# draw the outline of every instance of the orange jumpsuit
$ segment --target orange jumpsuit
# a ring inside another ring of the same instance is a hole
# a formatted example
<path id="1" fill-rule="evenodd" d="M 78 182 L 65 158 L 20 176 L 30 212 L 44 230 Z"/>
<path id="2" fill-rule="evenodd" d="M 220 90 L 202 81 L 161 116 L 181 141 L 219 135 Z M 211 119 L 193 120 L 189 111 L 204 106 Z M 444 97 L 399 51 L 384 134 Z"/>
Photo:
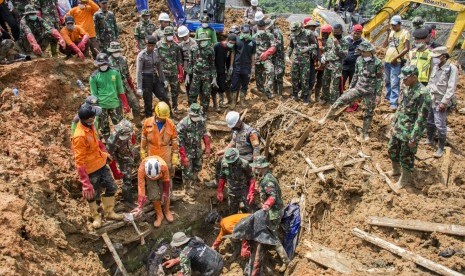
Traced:
<path id="1" fill-rule="evenodd" d="M 250 213 L 240 213 L 242 214 L 237 214 L 226 217 L 221 220 L 220 225 L 220 231 L 215 241 L 215 243 L 217 242 L 221 242 L 222 237 L 225 235 L 229 235 L 233 233 L 233 230 L 237 223 L 238 223 L 243 219 L 251 215 Z"/>
<path id="2" fill-rule="evenodd" d="M 157 185 L 161 184 L 156 182 L 169 182 L 170 180 L 170 176 L 168 167 L 166 163 L 161 157 L 157 156 L 151 156 L 142 160 L 138 169 L 138 195 L 140 196 L 144 196 L 146 195 L 146 181 L 145 168 L 145 164 L 148 159 L 154 158 L 158 160 L 161 166 L 161 173 L 157 179 L 147 179 L 148 185 Z M 147 189 L 153 189 L 153 188 L 162 192 L 162 188 L 160 187 L 148 187 Z"/>
<path id="3" fill-rule="evenodd" d="M 94 126 L 90 128 L 86 127 L 80 122 L 78 122 L 72 140 L 75 157 L 75 164 L 76 168 L 83 166 L 85 166 L 87 174 L 90 174 L 100 169 L 106 165 L 107 158 L 108 154 L 100 149 L 96 132 Z"/>

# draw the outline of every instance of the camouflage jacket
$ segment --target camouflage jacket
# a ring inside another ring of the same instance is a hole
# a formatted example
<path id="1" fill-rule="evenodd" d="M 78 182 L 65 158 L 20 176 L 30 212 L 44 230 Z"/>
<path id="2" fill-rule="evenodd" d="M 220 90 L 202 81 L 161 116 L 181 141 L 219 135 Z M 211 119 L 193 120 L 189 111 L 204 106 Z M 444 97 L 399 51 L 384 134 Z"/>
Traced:
<path id="1" fill-rule="evenodd" d="M 132 143 L 131 138 L 124 140 L 119 139 L 119 132 L 113 132 L 110 136 L 106 146 L 109 154 L 119 162 L 123 161 L 128 162 L 133 162 L 136 157 L 137 151 Z"/>
<path id="2" fill-rule="evenodd" d="M 192 69 L 192 73 L 202 76 L 209 77 L 213 76 L 215 73 L 215 56 L 213 47 L 210 45 L 204 48 L 201 48 L 197 45 L 191 49 L 191 56 L 188 67 Z"/>
<path id="3" fill-rule="evenodd" d="M 25 16 L 21 19 L 20 24 L 21 36 L 26 42 L 27 40 L 26 36 L 31 33 L 33 34 L 36 40 L 39 44 L 45 39 L 49 38 L 51 35 L 52 29 L 53 29 L 46 21 L 39 17 L 35 20 L 34 21 L 27 19 L 27 16 Z"/>
<path id="4" fill-rule="evenodd" d="M 110 11 L 102 11 L 100 8 L 93 16 L 97 38 L 100 41 L 112 42 L 117 40 L 119 34 L 119 30 L 116 21 L 115 15 Z"/>
<path id="5" fill-rule="evenodd" d="M 355 67 L 355 72 L 353 80 L 350 84 L 350 88 L 354 88 L 364 92 L 364 94 L 371 94 L 375 93 L 377 96 L 381 96 L 383 84 L 384 70 L 384 66 L 381 60 L 374 56 L 370 61 L 365 61 L 362 56 L 358 58 Z"/>
<path id="6" fill-rule="evenodd" d="M 126 92 L 127 91 L 132 91 L 132 89 L 130 85 L 129 84 L 130 74 L 128 65 L 126 60 L 125 57 L 121 56 L 117 58 L 116 58 L 111 55 L 109 57 L 110 65 L 112 68 L 117 70 L 121 73 L 123 84 Z"/>
<path id="7" fill-rule="evenodd" d="M 403 87 L 399 100 L 399 106 L 394 116 L 393 120 L 394 136 L 400 140 L 406 142 L 412 141 L 413 142 L 418 142 L 421 138 L 426 125 L 428 114 L 431 109 L 431 99 L 428 91 L 419 81 L 412 87 Z"/>
<path id="8" fill-rule="evenodd" d="M 249 181 L 253 176 L 252 169 L 249 164 L 249 162 L 244 159 L 240 158 L 235 162 L 231 164 L 227 163 L 223 157 L 221 164 L 221 168 L 219 178 L 227 179 L 228 187 L 228 194 L 237 195 L 241 195 L 244 191 L 248 191 L 249 185 Z"/>
<path id="9" fill-rule="evenodd" d="M 306 30 L 302 30 L 296 37 L 291 32 L 290 39 L 290 43 L 287 52 L 287 56 L 290 57 L 294 51 L 294 63 L 311 63 L 312 61 L 311 59 L 312 55 L 316 58 L 318 51 L 318 43 L 316 38 L 313 32 Z"/>
<path id="10" fill-rule="evenodd" d="M 270 220 L 274 220 L 279 218 L 280 212 L 283 209 L 284 205 L 282 200 L 281 191 L 279 184 L 276 178 L 272 174 L 269 170 L 259 181 L 260 200 L 262 204 L 270 197 L 274 198 L 275 202 L 271 207 L 269 212 L 270 214 Z"/>
<path id="11" fill-rule="evenodd" d="M 179 146 L 185 148 L 188 155 L 189 156 L 197 157 L 202 155 L 202 140 L 204 136 L 208 134 L 206 128 L 206 121 L 202 117 L 202 120 L 197 122 L 192 121 L 189 116 L 185 116 L 177 125 L 177 129 L 178 135 Z"/>
<path id="12" fill-rule="evenodd" d="M 273 57 L 273 62 L 275 65 L 284 67 L 285 65 L 285 55 L 284 42 L 283 35 L 281 31 L 278 27 L 275 26 L 271 31 L 271 32 L 274 36 L 276 43 L 276 48 L 277 50 Z"/>
<path id="13" fill-rule="evenodd" d="M 151 35 L 156 29 L 156 27 L 154 23 L 150 20 L 146 22 L 145 22 L 141 20 L 137 24 L 135 28 L 134 33 L 135 38 L 139 43 L 140 50 L 144 49 L 146 44 L 145 45 L 145 40 L 147 36 Z"/>
<path id="14" fill-rule="evenodd" d="M 55 0 L 34 0 L 35 8 L 41 12 L 43 20 L 44 19 L 51 26 L 57 29 L 61 28 L 60 27 L 60 20 L 57 9 L 56 5 L 57 1 Z"/>
<path id="15" fill-rule="evenodd" d="M 273 34 L 269 32 L 264 31 L 262 32 L 257 31 L 257 32 L 253 37 L 256 43 L 256 63 L 260 63 L 260 55 L 267 50 L 272 47 L 276 47 L 277 46 L 275 38 Z M 271 56 L 267 58 L 269 59 L 274 58 Z"/>
<path id="16" fill-rule="evenodd" d="M 335 45 L 335 38 L 330 36 L 327 40 L 323 50 L 325 54 L 324 55 L 326 62 L 326 68 L 333 70 L 337 70 L 342 69 L 342 63 L 344 59 L 348 54 L 348 50 L 349 46 L 347 41 L 344 37 L 339 40 L 339 45 Z"/>
<path id="17" fill-rule="evenodd" d="M 232 138 L 230 144 L 233 147 L 239 150 L 239 153 L 241 157 L 251 162 L 256 155 L 257 157 L 260 153 L 259 141 L 258 140 L 258 145 L 254 147 L 251 140 L 251 134 L 255 134 L 258 139 L 259 139 L 259 134 L 257 130 L 247 124 L 243 123 L 243 127 L 239 130 L 233 130 L 232 134 Z"/>
<path id="18" fill-rule="evenodd" d="M 162 39 L 164 36 L 164 32 L 161 28 L 161 27 L 157 29 L 151 34 L 156 38 L 157 42 L 162 40 Z"/>
<path id="19" fill-rule="evenodd" d="M 183 63 L 184 69 L 187 73 L 191 74 L 192 72 L 192 68 L 189 67 L 189 65 L 191 57 L 190 53 L 192 48 L 197 45 L 196 41 L 193 38 L 189 37 L 187 41 L 183 41 L 178 44 L 181 49 Z"/>
<path id="20" fill-rule="evenodd" d="M 158 41 L 157 46 L 158 52 L 161 59 L 161 62 L 163 66 L 163 71 L 166 76 L 177 76 L 177 65 L 182 64 L 181 49 L 176 43 L 172 42 L 168 45 L 165 41 Z"/>

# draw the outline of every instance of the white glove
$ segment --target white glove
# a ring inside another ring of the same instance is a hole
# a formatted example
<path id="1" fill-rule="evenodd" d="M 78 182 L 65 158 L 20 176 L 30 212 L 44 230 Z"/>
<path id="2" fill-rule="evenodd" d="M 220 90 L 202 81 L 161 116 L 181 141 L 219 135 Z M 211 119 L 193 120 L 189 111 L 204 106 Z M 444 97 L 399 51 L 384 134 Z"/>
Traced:
<path id="1" fill-rule="evenodd" d="M 140 97 L 141 95 L 142 97 L 143 93 L 142 89 L 137 89 L 137 93 Z"/>
<path id="2" fill-rule="evenodd" d="M 321 58 L 321 62 L 323 65 L 326 61 L 324 54 Z"/>
<path id="3" fill-rule="evenodd" d="M 186 74 L 185 80 L 184 84 L 187 85 L 190 83 L 190 78 L 189 74 Z"/>
<path id="4" fill-rule="evenodd" d="M 219 88 L 219 86 L 218 86 L 216 77 L 214 77 L 212 83 L 211 83 L 213 87 Z"/>
<path id="5" fill-rule="evenodd" d="M 286 56 L 285 58 L 285 62 L 288 63 L 292 62 L 291 61 L 289 57 L 290 56 Z"/>
<path id="6" fill-rule="evenodd" d="M 231 65 L 228 71 L 228 75 L 231 76 L 233 72 L 233 68 Z"/>
<path id="7" fill-rule="evenodd" d="M 164 83 L 164 88 L 168 88 L 169 84 L 168 81 L 165 80 Z"/>

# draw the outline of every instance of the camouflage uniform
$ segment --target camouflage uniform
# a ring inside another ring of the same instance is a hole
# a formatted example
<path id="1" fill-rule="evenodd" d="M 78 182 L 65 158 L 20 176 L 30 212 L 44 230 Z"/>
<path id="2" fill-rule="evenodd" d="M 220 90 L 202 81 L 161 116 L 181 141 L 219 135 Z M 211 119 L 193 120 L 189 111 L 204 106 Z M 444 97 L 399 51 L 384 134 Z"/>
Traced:
<path id="1" fill-rule="evenodd" d="M 139 156 L 132 141 L 132 126 L 130 122 L 125 119 L 115 126 L 115 131 L 110 136 L 107 142 L 106 146 L 110 155 L 117 161 L 120 171 L 124 174 L 123 179 L 122 195 L 125 201 L 133 203 L 132 192 L 135 192 L 134 186 L 132 182 L 132 174 L 134 169 L 138 163 Z"/>
<path id="2" fill-rule="evenodd" d="M 262 93 L 266 94 L 267 98 L 271 98 L 271 88 L 273 84 L 274 80 L 274 73 L 273 56 L 268 57 L 265 61 L 261 61 L 260 58 L 261 54 L 268 50 L 271 47 L 276 47 L 276 41 L 273 34 L 265 31 L 258 31 L 253 37 L 256 43 L 257 51 L 256 49 L 255 66 L 255 77 L 257 89 Z"/>
<path id="3" fill-rule="evenodd" d="M 157 41 L 161 41 L 163 39 L 164 35 L 164 29 L 162 29 L 161 27 L 157 29 L 151 34 L 156 38 Z"/>
<path id="4" fill-rule="evenodd" d="M 283 34 L 280 29 L 275 25 L 271 31 L 275 38 L 277 51 L 273 56 L 272 61 L 275 66 L 274 76 L 275 75 L 273 86 L 273 94 L 283 96 L 283 80 L 285 72 L 285 56 L 284 43 Z"/>
<path id="5" fill-rule="evenodd" d="M 270 197 L 272 197 L 276 200 L 269 210 L 269 214 L 271 226 L 275 233 L 279 225 L 282 212 L 284 205 L 282 199 L 281 192 L 278 181 L 272 174 L 269 170 L 259 181 L 260 200 L 262 204 Z"/>
<path id="6" fill-rule="evenodd" d="M 239 211 L 240 203 L 243 203 L 248 212 L 252 211 L 247 201 L 247 197 L 249 185 L 249 181 L 253 178 L 253 173 L 248 161 L 240 157 L 232 163 L 227 163 L 225 156 L 221 162 L 221 168 L 219 178 L 225 179 L 228 185 L 227 190 L 228 198 L 229 214 L 237 214 Z"/>
<path id="7" fill-rule="evenodd" d="M 222 257 L 218 252 L 207 246 L 203 240 L 199 238 L 194 236 L 185 244 L 181 251 L 179 255 L 180 264 L 180 272 L 185 276 L 197 275 L 208 276 L 217 276 L 221 275 L 222 270 L 223 266 L 223 261 Z"/>
<path id="8" fill-rule="evenodd" d="M 306 102 L 308 102 L 310 97 L 310 76 L 313 57 L 317 54 L 318 44 L 313 32 L 301 28 L 301 32 L 297 34 L 291 33 L 289 47 L 287 51 L 287 56 L 290 57 L 295 49 L 294 56 L 292 63 L 291 74 L 293 93 L 293 97 L 297 99 L 299 91 L 302 91 L 302 99 Z"/>
<path id="9" fill-rule="evenodd" d="M 191 49 L 197 45 L 196 41 L 193 38 L 189 37 L 187 41 L 182 41 L 178 44 L 181 49 L 183 65 L 185 73 L 185 76 L 189 75 L 189 79 L 192 80 L 193 78 L 193 70 L 189 66 L 191 58 L 190 51 L 191 53 Z M 186 88 L 186 92 L 189 93 L 190 88 L 192 81 L 191 81 L 187 83 Z"/>
<path id="10" fill-rule="evenodd" d="M 163 68 L 163 72 L 165 76 L 165 79 L 169 82 L 171 94 L 171 106 L 173 110 L 177 110 L 178 102 L 178 96 L 181 91 L 180 86 L 177 75 L 178 71 L 177 66 L 182 64 L 182 60 L 181 51 L 180 47 L 173 41 L 168 44 L 166 41 L 162 40 L 157 42 L 157 48 L 161 61 Z"/>
<path id="11" fill-rule="evenodd" d="M 93 16 L 94 23 L 97 37 L 100 47 L 104 53 L 108 53 L 107 51 L 112 41 L 117 41 L 119 33 L 119 30 L 116 21 L 115 15 L 110 11 L 104 11 L 100 9 Z"/>
<path id="12" fill-rule="evenodd" d="M 428 91 L 419 81 L 411 87 L 404 87 L 402 91 L 401 97 L 399 102 L 399 106 L 393 118 L 393 134 L 388 145 L 388 152 L 392 161 L 395 162 L 400 162 L 402 168 L 413 172 L 415 155 L 417 151 L 418 144 L 423 134 L 425 128 L 428 115 L 431 109 L 431 99 Z M 409 147 L 409 142 L 414 142 L 414 147 Z"/>
<path id="13" fill-rule="evenodd" d="M 139 50 L 144 50 L 142 49 L 146 48 L 146 44 L 145 40 L 147 36 L 151 35 L 156 29 L 156 27 L 154 23 L 149 19 L 150 20 L 144 21 L 141 17 L 141 19 L 137 24 L 135 28 L 134 34 L 136 42 L 136 46 L 137 44 L 139 46 Z"/>
<path id="14" fill-rule="evenodd" d="M 54 28 L 59 29 L 61 28 L 60 20 L 57 9 L 56 4 L 57 1 L 53 0 L 36 0 L 34 1 L 35 7 L 36 9 L 40 11 L 42 16 L 41 16 L 48 24 Z"/>
<path id="15" fill-rule="evenodd" d="M 32 53 L 32 48 L 27 38 L 28 33 L 32 33 L 33 34 L 37 42 L 41 48 L 43 50 L 47 48 L 51 41 L 55 41 L 56 39 L 52 37 L 51 33 L 53 28 L 43 19 L 38 17 L 37 19 L 33 21 L 28 18 L 28 14 L 21 19 L 20 24 L 20 39 L 19 44 L 22 50 L 26 53 Z"/>
<path id="16" fill-rule="evenodd" d="M 335 38 L 329 36 L 324 47 L 325 69 L 323 77 L 322 96 L 323 100 L 328 101 L 326 102 L 334 103 L 340 94 L 342 82 L 341 80 L 342 74 L 342 63 L 344 59 L 347 55 L 349 46 L 345 38 L 339 39 L 339 45 L 334 45 Z"/>
<path id="17" fill-rule="evenodd" d="M 191 48 L 191 53 L 190 63 L 188 67 L 192 70 L 193 76 L 188 98 L 189 105 L 197 101 L 197 98 L 199 95 L 202 108 L 203 114 L 207 114 L 210 98 L 212 86 L 212 81 L 215 75 L 215 56 L 213 48 L 211 44 L 206 45 L 208 46 L 202 48 L 199 44 Z M 207 41 L 205 37 L 201 36 L 202 41 L 199 42 Z"/>

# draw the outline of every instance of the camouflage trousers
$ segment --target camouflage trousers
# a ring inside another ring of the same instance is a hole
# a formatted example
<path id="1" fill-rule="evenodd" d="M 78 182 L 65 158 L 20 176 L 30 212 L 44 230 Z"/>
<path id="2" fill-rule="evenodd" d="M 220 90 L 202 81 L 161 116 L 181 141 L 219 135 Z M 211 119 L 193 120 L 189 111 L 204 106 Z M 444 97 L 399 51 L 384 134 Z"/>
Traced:
<path id="1" fill-rule="evenodd" d="M 241 191 L 231 191 L 228 189 L 228 202 L 229 214 L 227 215 L 231 215 L 239 213 L 241 203 L 243 204 L 245 209 L 246 209 L 246 212 L 252 212 L 252 209 L 247 200 L 247 193 L 248 193 L 247 189 L 245 189 Z"/>
<path id="2" fill-rule="evenodd" d="M 271 89 L 273 84 L 274 78 L 274 66 L 271 60 L 268 60 L 261 62 L 256 63 L 255 70 L 255 76 L 256 86 L 259 92 L 266 94 L 269 98 L 271 95 Z"/>
<path id="3" fill-rule="evenodd" d="M 322 93 L 321 98 L 325 101 L 330 103 L 334 103 L 336 101 L 340 94 L 342 82 L 341 77 L 342 79 L 342 69 L 338 69 L 334 70 L 326 68 L 323 75 Z"/>
<path id="4" fill-rule="evenodd" d="M 418 146 L 418 142 L 412 148 L 408 146 L 408 142 L 403 141 L 399 139 L 393 135 L 390 140 L 388 146 L 388 151 L 390 158 L 393 162 L 400 162 L 402 168 L 407 169 L 413 173 L 414 167 L 414 161 Z"/>
<path id="5" fill-rule="evenodd" d="M 132 158 L 124 158 L 126 159 L 118 160 L 119 170 L 124 174 L 123 179 L 122 193 L 123 199 L 129 202 L 132 202 L 133 200 L 132 196 L 132 192 L 135 192 L 134 186 L 132 181 L 133 181 L 132 173 L 135 167 L 134 159 L 133 161 Z"/>
<path id="6" fill-rule="evenodd" d="M 169 84 L 169 88 L 171 96 L 171 106 L 173 109 L 177 109 L 178 103 L 178 95 L 180 94 L 181 90 L 180 85 L 178 80 L 177 75 L 169 75 L 165 74 L 165 77 Z M 168 90 L 166 94 L 167 96 L 168 94 Z"/>
<path id="7" fill-rule="evenodd" d="M 106 142 L 107 141 L 110 135 L 110 127 L 109 120 L 111 120 L 112 124 L 115 125 L 117 124 L 123 119 L 122 110 L 121 106 L 118 107 L 113 109 L 108 109 L 102 108 L 102 113 L 99 117 L 99 125 L 101 134 L 104 138 Z"/>
<path id="8" fill-rule="evenodd" d="M 203 113 L 206 114 L 209 106 L 212 87 L 211 83 L 214 77 L 208 74 L 204 75 L 200 75 L 195 73 L 194 72 L 192 82 L 189 93 L 188 100 L 188 104 L 190 105 L 195 102 L 197 102 L 197 98 L 200 97 L 200 104 L 202 108 Z"/>
<path id="9" fill-rule="evenodd" d="M 363 126 L 363 130 L 365 134 L 370 129 L 374 113 L 374 110 L 376 106 L 376 93 L 367 93 L 355 88 L 352 88 L 347 90 L 336 100 L 335 104 L 337 104 L 340 106 L 349 104 L 355 100 L 362 98 L 364 103 Z"/>
<path id="10" fill-rule="evenodd" d="M 139 128 L 141 127 L 141 113 L 140 115 L 141 109 L 139 101 L 139 100 L 135 94 L 132 89 L 125 89 L 126 93 L 125 93 L 127 97 L 128 103 L 132 111 L 133 117 L 133 121 L 135 125 Z"/>
<path id="11" fill-rule="evenodd" d="M 202 154 L 200 153 L 201 154 L 192 155 L 188 155 L 189 163 L 188 167 L 186 167 L 182 166 L 182 176 L 184 181 L 192 180 L 196 180 L 194 178 L 195 174 L 196 174 L 200 172 L 202 168 Z"/>
<path id="12" fill-rule="evenodd" d="M 308 100 L 310 93 L 310 82 L 309 84 L 310 78 L 310 59 L 309 62 L 298 62 L 294 61 L 292 64 L 291 73 L 292 88 L 293 92 L 293 97 L 297 97 L 300 90 L 303 92 L 301 96 L 303 100 Z"/>
<path id="13" fill-rule="evenodd" d="M 279 95 L 282 96 L 283 94 L 283 80 L 285 72 L 285 68 L 284 64 L 277 63 L 277 64 L 275 67 L 275 75 L 273 85 L 273 92 L 275 95 Z"/>

